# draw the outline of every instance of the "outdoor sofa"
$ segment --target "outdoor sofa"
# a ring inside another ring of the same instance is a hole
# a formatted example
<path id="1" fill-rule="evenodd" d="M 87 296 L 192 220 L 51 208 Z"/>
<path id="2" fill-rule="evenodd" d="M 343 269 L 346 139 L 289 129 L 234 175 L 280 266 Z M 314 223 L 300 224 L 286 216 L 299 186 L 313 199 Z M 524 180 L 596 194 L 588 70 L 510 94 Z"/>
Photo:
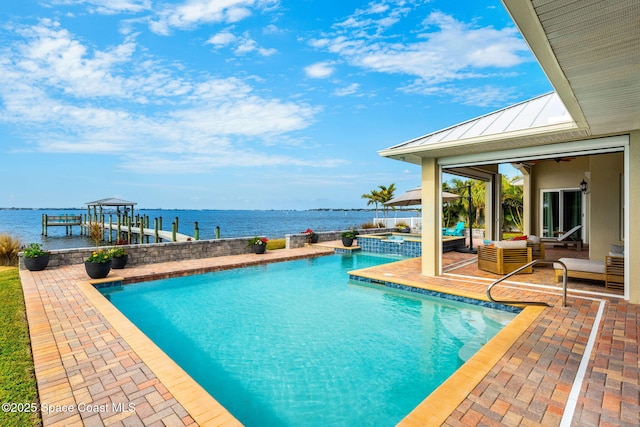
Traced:
<path id="1" fill-rule="evenodd" d="M 478 268 L 497 274 L 507 274 L 522 266 L 527 263 L 537 259 L 545 259 L 545 246 L 539 237 L 533 235 L 528 236 L 522 236 L 513 240 L 506 240 L 497 242 L 485 241 L 485 246 L 478 246 Z M 524 273 L 532 273 L 532 267 L 523 270 Z M 528 251 L 522 249 L 530 249 Z M 529 251 L 531 255 L 529 258 Z"/>
<path id="2" fill-rule="evenodd" d="M 492 244 L 478 246 L 478 268 L 482 270 L 501 275 L 510 273 L 528 263 L 532 261 L 532 248 L 527 246 L 527 240 L 508 241 L 504 240 L 491 243 Z M 534 269 L 530 266 L 520 272 L 522 273 L 532 273 Z"/>

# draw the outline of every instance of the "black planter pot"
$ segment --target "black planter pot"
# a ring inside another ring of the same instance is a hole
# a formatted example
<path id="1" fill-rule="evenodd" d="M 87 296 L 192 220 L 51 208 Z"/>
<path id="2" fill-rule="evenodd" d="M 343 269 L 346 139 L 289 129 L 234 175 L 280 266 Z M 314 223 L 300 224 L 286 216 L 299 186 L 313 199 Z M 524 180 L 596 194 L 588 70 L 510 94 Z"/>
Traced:
<path id="1" fill-rule="evenodd" d="M 128 259 L 128 255 L 126 254 L 121 256 L 112 258 L 112 262 L 111 267 L 113 269 L 122 269 L 126 266 Z"/>
<path id="2" fill-rule="evenodd" d="M 310 239 L 310 243 L 317 243 L 319 238 L 319 235 L 317 234 L 313 234 Z"/>
<path id="3" fill-rule="evenodd" d="M 84 266 L 85 264 L 85 269 L 90 278 L 97 279 L 106 278 L 110 271 L 112 263 L 112 259 L 107 262 L 105 263 L 97 263 L 89 262 L 85 261 Z"/>
<path id="4" fill-rule="evenodd" d="M 24 257 L 24 264 L 26 269 L 30 271 L 40 271 L 44 270 L 47 266 L 49 261 L 49 254 L 45 254 L 35 258 L 29 257 Z"/>
<path id="5" fill-rule="evenodd" d="M 266 244 L 262 244 L 264 245 L 252 245 L 252 251 L 256 254 L 264 254 L 266 250 Z"/>
<path id="6" fill-rule="evenodd" d="M 352 246 L 354 239 L 352 238 L 347 237 L 343 237 L 341 238 L 343 246 L 348 247 Z"/>

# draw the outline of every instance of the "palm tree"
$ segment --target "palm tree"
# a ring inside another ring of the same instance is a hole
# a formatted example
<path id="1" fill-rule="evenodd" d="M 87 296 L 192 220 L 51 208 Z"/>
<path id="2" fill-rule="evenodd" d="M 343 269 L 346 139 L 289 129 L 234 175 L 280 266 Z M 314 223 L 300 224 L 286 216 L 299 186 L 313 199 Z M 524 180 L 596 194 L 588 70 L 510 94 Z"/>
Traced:
<path id="1" fill-rule="evenodd" d="M 389 207 L 383 204 L 387 202 L 393 199 L 396 188 L 394 183 L 392 183 L 387 187 L 379 184 L 380 191 L 379 192 L 380 203 L 382 203 L 383 205 L 384 216 L 386 220 L 388 217 L 388 211 Z M 395 209 L 395 206 L 390 208 Z"/>
<path id="2" fill-rule="evenodd" d="M 387 187 L 383 185 L 378 186 L 379 190 L 377 189 L 372 190 L 369 194 L 363 194 L 361 197 L 365 199 L 368 199 L 367 206 L 374 204 L 376 211 L 376 220 L 378 217 L 378 205 L 383 203 L 383 208 L 385 215 L 385 219 L 387 216 L 388 206 L 384 206 L 384 203 L 388 202 L 389 200 L 393 199 L 396 188 L 394 182 Z"/>
<path id="3" fill-rule="evenodd" d="M 361 195 L 361 198 L 368 199 L 367 206 L 369 206 L 373 204 L 375 205 L 376 219 L 378 218 L 378 205 L 380 202 L 380 196 L 378 191 L 374 190 L 373 189 L 370 193 Z"/>
<path id="4" fill-rule="evenodd" d="M 506 224 L 513 225 L 522 233 L 523 227 L 523 191 L 522 187 L 512 184 L 513 182 L 521 177 L 517 176 L 510 180 L 504 176 L 502 178 L 502 203 L 503 215 Z"/>
<path id="5" fill-rule="evenodd" d="M 452 189 L 452 191 L 460 195 L 460 197 L 448 205 L 445 213 L 445 226 L 450 226 L 461 218 L 464 219 L 468 226 L 472 225 L 477 228 L 484 218 L 485 198 L 485 186 L 482 181 L 474 180 L 462 180 L 457 178 L 453 178 L 443 185 L 444 190 Z M 468 189 L 471 185 L 472 217 L 469 216 L 469 198 Z"/>

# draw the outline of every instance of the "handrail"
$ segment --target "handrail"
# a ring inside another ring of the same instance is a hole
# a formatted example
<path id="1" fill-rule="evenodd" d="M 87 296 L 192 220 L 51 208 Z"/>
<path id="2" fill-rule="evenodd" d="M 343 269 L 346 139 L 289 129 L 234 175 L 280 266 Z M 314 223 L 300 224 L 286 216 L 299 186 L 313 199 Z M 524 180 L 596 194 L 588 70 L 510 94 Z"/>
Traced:
<path id="1" fill-rule="evenodd" d="M 539 263 L 554 264 L 560 264 L 563 270 L 563 283 L 562 306 L 566 307 L 567 284 L 568 278 L 567 267 L 562 261 L 552 260 L 536 259 L 522 266 L 490 284 L 486 293 L 488 299 L 493 302 L 507 304 L 518 304 L 541 305 L 550 307 L 551 305 L 545 302 L 533 301 L 511 301 L 501 300 L 503 301 L 495 300 L 491 295 L 491 290 L 494 286 L 512 276 L 527 268 Z"/>

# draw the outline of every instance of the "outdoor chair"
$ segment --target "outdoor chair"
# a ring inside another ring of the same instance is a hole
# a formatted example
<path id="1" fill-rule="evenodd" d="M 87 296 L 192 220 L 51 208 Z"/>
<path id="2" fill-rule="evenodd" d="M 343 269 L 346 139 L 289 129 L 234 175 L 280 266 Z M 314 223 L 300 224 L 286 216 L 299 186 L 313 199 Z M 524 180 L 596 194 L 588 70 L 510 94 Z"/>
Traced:
<path id="1" fill-rule="evenodd" d="M 527 247 L 532 248 L 532 259 L 541 259 L 541 260 L 545 259 L 545 245 L 538 236 L 530 235 L 527 240 Z"/>
<path id="2" fill-rule="evenodd" d="M 528 263 L 532 261 L 532 248 L 527 246 L 527 242 L 523 240 L 519 241 L 502 241 L 496 242 L 490 245 L 478 246 L 478 269 L 501 275 L 510 273 Z M 533 268 L 530 266 L 520 272 L 529 274 L 533 272 Z"/>
<path id="3" fill-rule="evenodd" d="M 546 243 L 551 244 L 555 246 L 555 244 L 566 246 L 571 245 L 575 246 L 578 251 L 582 250 L 582 239 L 575 239 L 571 236 L 575 233 L 583 226 L 578 224 L 567 232 L 560 235 L 556 237 L 542 237 L 541 240 Z"/>
<path id="4" fill-rule="evenodd" d="M 613 289 L 624 289 L 624 269 L 625 259 L 623 246 L 613 244 L 611 248 L 609 255 L 605 257 L 605 261 L 587 259 L 567 258 L 560 258 L 559 261 L 563 262 L 567 268 L 567 277 L 574 278 L 596 280 L 605 282 L 605 287 Z M 557 282 L 561 281 L 563 274 L 563 269 L 558 265 L 554 265 L 555 269 L 555 277 Z"/>
<path id="5" fill-rule="evenodd" d="M 461 222 L 458 222 L 455 228 L 443 228 L 443 235 L 446 236 L 463 236 L 463 231 L 465 227 L 465 223 L 463 221 L 459 221 Z"/>

